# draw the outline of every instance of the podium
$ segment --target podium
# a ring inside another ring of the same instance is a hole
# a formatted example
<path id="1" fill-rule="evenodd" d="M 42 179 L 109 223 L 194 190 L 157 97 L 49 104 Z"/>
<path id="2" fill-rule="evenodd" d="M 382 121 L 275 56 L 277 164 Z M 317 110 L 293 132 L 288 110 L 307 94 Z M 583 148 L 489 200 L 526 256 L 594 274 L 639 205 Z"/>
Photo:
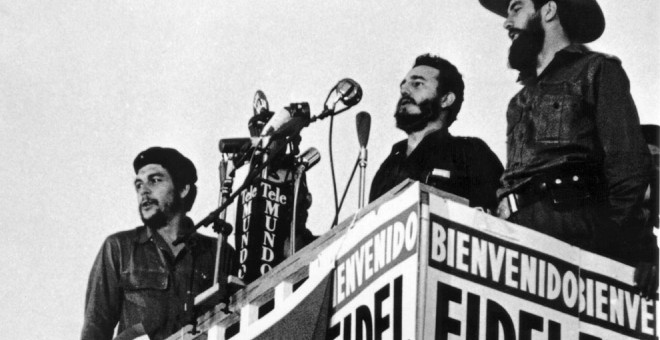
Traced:
<path id="1" fill-rule="evenodd" d="M 198 318 L 198 334 L 190 334 L 188 325 L 169 339 L 413 339 L 590 339 L 658 339 L 656 300 L 645 300 L 635 293 L 633 286 L 633 268 L 578 248 L 538 232 L 510 223 L 469 207 L 463 199 L 416 182 L 408 181 L 363 209 L 231 297 L 227 314 L 220 305 Z"/>

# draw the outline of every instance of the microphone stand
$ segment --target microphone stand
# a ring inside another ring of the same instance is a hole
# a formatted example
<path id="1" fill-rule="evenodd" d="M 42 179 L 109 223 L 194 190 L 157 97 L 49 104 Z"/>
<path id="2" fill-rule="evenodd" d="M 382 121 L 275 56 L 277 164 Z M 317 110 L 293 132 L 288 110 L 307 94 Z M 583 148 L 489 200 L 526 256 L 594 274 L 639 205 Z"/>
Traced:
<path id="1" fill-rule="evenodd" d="M 243 184 L 235 191 L 232 193 L 224 187 L 227 185 L 232 186 L 225 177 L 223 184 L 220 206 L 195 225 L 190 233 L 178 237 L 173 243 L 174 246 L 188 241 L 193 232 L 202 227 L 206 227 L 212 223 L 222 223 L 220 220 L 225 218 L 225 212 L 227 208 L 236 198 L 240 193 L 250 185 L 260 172 L 264 169 L 272 162 L 272 158 L 270 157 L 256 167 L 251 169 Z M 220 254 L 219 250 L 216 255 L 216 267 L 214 275 L 214 285 L 210 288 L 193 298 L 191 286 L 187 292 L 187 302 L 184 306 L 185 311 L 189 313 L 189 323 L 193 326 L 191 333 L 196 335 L 197 329 L 197 325 L 194 306 L 206 302 L 213 297 L 217 297 L 221 302 L 225 302 L 225 307 L 222 311 L 229 314 L 228 305 L 226 300 L 228 296 L 226 289 L 229 283 L 228 275 L 218 269 L 218 263 Z M 225 248 L 222 244 L 227 242 L 225 236 L 231 233 L 231 229 L 227 228 L 227 222 L 224 225 L 219 234 L 218 248 Z M 226 176 L 226 168 L 221 161 L 219 168 L 221 179 Z M 288 140 L 292 137 L 287 137 L 287 142 L 275 148 L 274 154 L 278 153 L 288 144 Z M 235 283 L 238 286 L 245 286 L 238 278 Z M 270 141 L 262 150 L 267 154 Z M 233 169 L 230 178 L 233 183 Z M 223 283 L 224 289 L 220 290 Z M 216 292 L 221 292 L 219 297 Z M 222 241 L 220 238 L 222 234 Z"/>
<path id="2" fill-rule="evenodd" d="M 367 151 L 366 147 L 361 147 L 359 157 L 358 163 L 360 168 L 359 175 L 359 191 L 358 206 L 358 210 L 365 206 L 365 188 L 366 176 L 365 171 L 366 173 L 367 157 Z"/>
<path id="3" fill-rule="evenodd" d="M 292 220 L 290 228 L 290 233 L 289 237 L 290 241 L 289 256 L 291 256 L 295 253 L 296 249 L 296 241 L 297 213 L 299 194 L 300 184 L 302 176 L 306 168 L 302 165 L 299 165 L 294 175 L 295 182 L 294 183 L 293 213 Z"/>
<path id="4" fill-rule="evenodd" d="M 218 284 L 218 290 L 224 293 L 221 300 L 225 300 L 227 296 L 226 292 L 229 262 L 226 257 L 222 263 L 221 256 L 227 252 L 227 239 L 232 231 L 232 226 L 225 222 L 227 210 L 223 210 L 218 214 L 218 218 L 214 222 L 214 228 L 218 233 L 216 256 L 215 265 L 214 278 L 213 282 Z M 223 159 L 219 163 L 219 177 L 221 186 L 221 190 L 219 202 L 220 206 L 226 202 L 232 193 L 233 182 L 235 174 L 235 169 L 232 157 L 223 155 Z"/>
<path id="5" fill-rule="evenodd" d="M 187 289 L 186 294 L 186 301 L 184 304 L 184 312 L 187 313 L 188 320 L 188 324 L 192 324 L 192 328 L 189 333 L 194 335 L 200 333 L 197 329 L 197 315 L 195 307 L 193 292 L 194 279 L 195 275 L 195 266 L 196 260 L 193 252 L 186 240 L 186 247 L 191 250 L 192 254 L 191 266 L 192 268 L 190 275 Z"/>
<path id="6" fill-rule="evenodd" d="M 220 213 L 227 209 L 227 208 L 243 190 L 247 188 L 260 173 L 264 169 L 271 163 L 273 158 L 268 156 L 267 160 L 252 169 L 245 179 L 243 184 L 226 198 L 225 202 L 218 207 L 197 223 L 193 228 L 193 232 L 200 228 L 205 227 L 216 221 Z M 185 235 L 179 236 L 173 243 L 173 245 L 179 245 L 192 235 L 192 232 Z M 273 154 L 278 154 L 288 143 L 288 141 L 276 147 Z M 268 154 L 268 147 L 271 142 L 270 142 L 265 146 L 260 149 Z M 287 140 L 291 138 L 287 136 Z"/>
<path id="7" fill-rule="evenodd" d="M 355 163 L 350 176 L 343 193 L 334 217 L 333 216 L 333 221 L 331 226 L 330 229 L 334 228 L 338 223 L 338 219 L 340 211 L 349 188 L 356 171 L 357 168 L 359 164 L 359 158 L 357 158 Z"/>
<path id="8" fill-rule="evenodd" d="M 201 293 L 196 297 L 192 296 L 193 275 L 191 273 L 191 281 L 189 285 L 186 310 L 189 314 L 189 318 L 188 323 L 192 325 L 191 334 L 197 334 L 196 306 L 203 303 L 207 304 L 226 303 L 223 312 L 230 313 L 227 308 L 228 304 L 228 269 L 231 259 L 222 256 L 227 252 L 227 239 L 232 231 L 232 226 L 224 222 L 226 218 L 226 209 L 218 213 L 218 217 L 214 222 L 214 230 L 218 232 L 214 272 L 213 286 Z M 222 206 L 228 199 L 231 194 L 235 172 L 235 167 L 233 161 L 233 154 L 227 154 L 223 153 L 218 167 L 220 184 L 220 192 L 219 205 Z M 218 299 L 210 301 L 208 300 L 213 297 Z"/>

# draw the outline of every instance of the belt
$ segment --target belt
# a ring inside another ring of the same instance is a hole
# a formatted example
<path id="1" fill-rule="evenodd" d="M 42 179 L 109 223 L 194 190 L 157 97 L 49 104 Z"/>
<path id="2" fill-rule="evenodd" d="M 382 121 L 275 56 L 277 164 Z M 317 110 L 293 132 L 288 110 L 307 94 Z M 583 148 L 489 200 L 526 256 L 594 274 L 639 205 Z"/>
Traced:
<path id="1" fill-rule="evenodd" d="M 511 193 L 503 197 L 503 199 L 506 203 L 511 214 L 513 214 L 523 208 L 539 201 L 543 199 L 545 195 L 538 193 L 527 192 L 525 193 Z"/>
<path id="2" fill-rule="evenodd" d="M 525 207 L 542 200 L 550 196 L 553 205 L 558 206 L 577 206 L 582 203 L 596 200 L 598 196 L 596 185 L 598 179 L 593 176 L 584 176 L 581 174 L 568 175 L 564 174 L 561 176 L 546 176 L 535 179 L 514 192 L 510 193 L 503 197 L 499 209 L 502 217 L 501 209 L 508 209 L 508 215 L 514 214 Z M 505 203 L 506 207 L 501 206 Z"/>

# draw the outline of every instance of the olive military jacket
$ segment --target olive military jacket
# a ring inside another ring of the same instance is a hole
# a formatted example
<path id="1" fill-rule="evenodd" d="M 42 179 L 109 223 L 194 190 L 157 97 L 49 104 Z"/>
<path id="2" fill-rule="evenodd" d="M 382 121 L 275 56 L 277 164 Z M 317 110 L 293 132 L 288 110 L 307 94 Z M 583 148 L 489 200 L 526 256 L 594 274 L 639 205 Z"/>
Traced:
<path id="1" fill-rule="evenodd" d="M 90 273 L 85 303 L 85 316 L 81 339 L 86 340 L 97 340 L 112 339 L 115 326 L 119 323 L 118 334 L 123 331 L 140 323 L 151 339 L 163 339 L 182 328 L 189 320 L 190 316 L 184 312 L 184 305 L 188 297 L 186 293 L 192 283 L 193 297 L 211 286 L 214 274 L 216 239 L 194 233 L 190 237 L 186 245 L 175 258 L 169 247 L 161 236 L 147 227 L 142 226 L 135 229 L 117 233 L 108 237 L 103 244 Z"/>

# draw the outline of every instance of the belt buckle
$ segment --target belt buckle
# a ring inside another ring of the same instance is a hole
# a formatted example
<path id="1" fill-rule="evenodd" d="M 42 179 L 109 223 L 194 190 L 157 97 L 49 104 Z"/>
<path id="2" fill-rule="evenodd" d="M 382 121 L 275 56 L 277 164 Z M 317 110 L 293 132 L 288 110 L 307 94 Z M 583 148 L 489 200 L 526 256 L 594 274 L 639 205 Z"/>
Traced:
<path id="1" fill-rule="evenodd" d="M 513 214 L 517 212 L 519 210 L 518 201 L 517 195 L 515 193 L 511 193 L 506 196 L 506 199 L 509 207 L 510 213 Z"/>

